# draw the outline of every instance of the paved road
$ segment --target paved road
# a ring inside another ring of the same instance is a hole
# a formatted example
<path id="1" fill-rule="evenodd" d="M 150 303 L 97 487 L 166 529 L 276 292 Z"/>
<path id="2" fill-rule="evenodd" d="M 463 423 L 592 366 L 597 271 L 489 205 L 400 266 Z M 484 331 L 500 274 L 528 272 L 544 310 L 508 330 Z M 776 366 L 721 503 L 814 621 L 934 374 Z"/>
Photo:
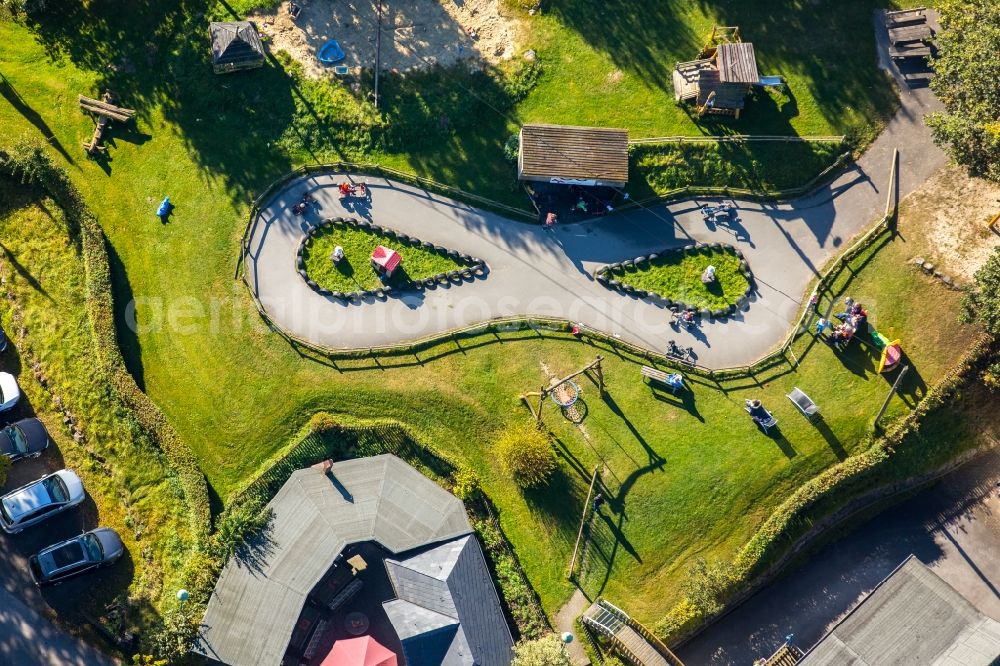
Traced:
<path id="1" fill-rule="evenodd" d="M 557 227 L 554 231 L 506 219 L 429 192 L 384 179 L 338 174 L 310 176 L 292 182 L 263 208 L 245 259 L 249 281 L 271 318 L 289 333 L 326 347 L 348 349 L 400 343 L 502 316 L 529 314 L 581 322 L 654 351 L 664 351 L 666 340 L 674 337 L 693 347 L 701 365 L 717 368 L 748 364 L 765 354 L 783 339 L 797 315 L 804 290 L 822 265 L 880 216 L 885 204 L 893 149 L 899 147 L 901 157 L 900 196 L 908 194 L 945 163 L 945 156 L 933 144 L 922 117 L 939 104 L 928 88 L 903 89 L 901 108 L 864 156 L 831 184 L 811 196 L 776 205 L 739 201 L 740 223 L 733 229 L 706 225 L 698 209 L 708 199 L 688 200 L 610 216 L 598 221 Z M 295 253 L 302 237 L 321 217 L 366 216 L 376 223 L 487 260 L 489 277 L 467 284 L 354 305 L 322 297 L 308 288 L 295 270 Z M 591 278 L 594 267 L 695 241 L 732 243 L 743 250 L 758 280 L 759 291 L 747 310 L 727 321 L 704 323 L 691 333 L 674 331 L 662 306 L 607 290 Z M 347 177 L 367 182 L 372 192 L 371 206 L 344 209 L 335 186 Z M 300 219 L 290 211 L 306 191 L 317 199 L 322 210 Z"/>
<path id="2" fill-rule="evenodd" d="M 805 649 L 814 645 L 835 622 L 839 620 L 911 553 L 921 560 L 985 614 L 1000 621 L 1000 495 L 1000 452 L 994 452 L 961 468 L 922 493 L 882 513 L 843 538 L 821 549 L 799 568 L 783 576 L 677 651 L 678 656 L 689 666 L 750 664 L 758 657 L 771 655 L 789 633 L 795 633 L 795 643 Z"/>

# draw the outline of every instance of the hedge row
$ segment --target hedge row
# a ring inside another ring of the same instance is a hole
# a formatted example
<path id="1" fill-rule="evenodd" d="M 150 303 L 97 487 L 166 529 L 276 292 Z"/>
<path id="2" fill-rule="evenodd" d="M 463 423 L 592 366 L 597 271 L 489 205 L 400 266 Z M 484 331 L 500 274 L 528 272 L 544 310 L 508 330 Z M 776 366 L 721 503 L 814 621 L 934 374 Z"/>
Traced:
<path id="1" fill-rule="evenodd" d="M 917 430 L 922 418 L 929 412 L 943 405 L 967 377 L 971 369 L 992 350 L 992 339 L 984 335 L 937 384 L 927 393 L 914 410 L 882 436 L 874 440 L 868 449 L 826 470 L 799 488 L 777 508 L 739 552 L 727 572 L 727 584 L 721 601 L 728 601 L 751 586 L 754 580 L 777 561 L 782 553 L 798 536 L 800 527 L 817 520 L 835 497 L 847 497 L 859 490 L 877 488 L 880 482 L 879 476 L 904 438 Z M 716 609 L 705 609 L 686 596 L 667 613 L 653 630 L 664 642 L 674 642 L 691 632 L 717 613 Z"/>
<path id="2" fill-rule="evenodd" d="M 422 290 L 426 288 L 435 288 L 438 283 L 459 283 L 463 280 L 485 275 L 488 269 L 484 260 L 444 248 L 369 222 L 352 218 L 337 217 L 324 219 L 320 224 L 311 227 L 300 243 L 297 251 L 296 264 L 298 273 L 310 288 L 320 295 L 346 301 L 361 301 L 366 298 L 387 296 L 403 289 Z M 404 245 L 418 246 L 467 266 L 461 270 L 456 270 L 419 280 L 411 280 L 401 288 L 386 285 L 373 290 L 363 290 L 352 292 L 341 292 L 329 290 L 320 286 L 308 276 L 305 264 L 305 256 L 306 247 L 316 233 L 332 226 L 354 227 L 359 230 L 385 236 L 397 240 Z"/>
<path id="3" fill-rule="evenodd" d="M 680 311 L 691 310 L 698 316 L 720 318 L 734 314 L 748 304 L 754 291 L 754 279 L 753 274 L 741 250 L 731 245 L 717 242 L 708 244 L 699 242 L 624 261 L 599 267 L 595 272 L 595 279 L 604 286 L 641 298 L 650 298 L 660 301 L 664 307 Z M 726 309 L 711 310 L 707 308 L 699 309 L 680 301 L 675 301 L 661 294 L 640 289 L 614 278 L 614 272 L 624 269 L 642 266 L 671 253 L 687 254 L 706 250 L 716 252 L 729 252 L 740 259 L 740 269 L 746 277 L 749 283 L 744 293 L 737 299 L 737 303 L 731 305 Z"/>
<path id="4" fill-rule="evenodd" d="M 95 339 L 99 368 L 105 375 L 115 395 L 134 415 L 137 421 L 161 449 L 181 481 L 187 503 L 189 523 L 198 547 L 204 544 L 212 525 L 207 484 L 194 456 L 154 403 L 138 387 L 125 365 L 118 343 L 115 327 L 110 271 L 105 237 L 96 219 L 86 206 L 79 192 L 70 181 L 64 170 L 54 164 L 38 145 L 22 144 L 7 150 L 0 150 L 0 169 L 22 180 L 39 186 L 51 196 L 65 212 L 75 241 L 81 245 L 85 265 L 87 285 L 86 301 Z"/>

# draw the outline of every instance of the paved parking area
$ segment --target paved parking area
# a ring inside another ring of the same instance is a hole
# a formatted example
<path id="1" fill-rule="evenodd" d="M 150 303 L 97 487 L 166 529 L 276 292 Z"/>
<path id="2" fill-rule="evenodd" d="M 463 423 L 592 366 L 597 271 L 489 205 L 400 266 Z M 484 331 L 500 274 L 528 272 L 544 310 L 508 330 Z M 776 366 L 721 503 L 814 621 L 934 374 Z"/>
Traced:
<path id="1" fill-rule="evenodd" d="M 84 666 L 114 664 L 118 662 L 56 625 L 51 618 L 56 617 L 71 625 L 82 620 L 79 610 L 81 600 L 93 597 L 94 590 L 100 590 L 111 570 L 86 574 L 56 586 L 40 589 L 34 585 L 28 570 L 28 558 L 42 548 L 94 527 L 96 509 L 89 497 L 83 504 L 15 535 L 0 533 L 0 664 L 21 665 Z M 37 459 L 19 461 L 12 466 L 3 489 L 3 494 L 64 466 L 57 446 L 52 446 Z M 22 404 L 10 412 L 0 415 L 0 427 L 32 415 L 29 405 Z M 124 560 L 114 566 L 128 565 Z"/>

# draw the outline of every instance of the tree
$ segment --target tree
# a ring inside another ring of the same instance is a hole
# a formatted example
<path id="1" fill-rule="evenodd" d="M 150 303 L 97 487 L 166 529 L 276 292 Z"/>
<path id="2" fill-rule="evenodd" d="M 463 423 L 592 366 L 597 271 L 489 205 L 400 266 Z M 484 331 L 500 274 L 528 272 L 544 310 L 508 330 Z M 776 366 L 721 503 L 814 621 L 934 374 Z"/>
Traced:
<path id="1" fill-rule="evenodd" d="M 562 641 L 557 634 L 549 634 L 538 639 L 522 641 L 514 647 L 514 658 L 510 666 L 570 666 L 569 656 Z"/>
<path id="2" fill-rule="evenodd" d="M 556 466 L 556 454 L 548 436 L 532 423 L 513 426 L 504 431 L 495 444 L 495 450 L 503 470 L 514 479 L 517 484 L 524 488 L 536 487 L 548 481 Z"/>
<path id="3" fill-rule="evenodd" d="M 963 0 L 938 0 L 942 30 L 936 36 L 939 56 L 932 61 L 936 74 L 930 85 L 945 106 L 945 111 L 929 114 L 925 120 L 932 131 L 935 142 L 944 147 L 951 157 L 968 168 L 971 173 L 1000 181 L 1000 0 L 980 0 L 974 3 Z"/>
<path id="4" fill-rule="evenodd" d="M 966 322 L 979 322 L 993 336 L 1000 337 L 1000 249 L 997 249 L 989 258 L 976 272 L 974 276 L 974 285 L 968 289 L 962 299 L 962 320 Z"/>

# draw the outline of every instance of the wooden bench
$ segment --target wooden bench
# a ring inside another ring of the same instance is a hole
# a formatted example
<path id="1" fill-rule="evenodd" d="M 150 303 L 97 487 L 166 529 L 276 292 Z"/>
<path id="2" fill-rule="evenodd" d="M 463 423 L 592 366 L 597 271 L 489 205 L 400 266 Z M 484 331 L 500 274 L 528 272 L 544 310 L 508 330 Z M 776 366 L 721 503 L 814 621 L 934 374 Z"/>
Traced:
<path id="1" fill-rule="evenodd" d="M 884 21 L 887 28 L 893 28 L 907 25 L 927 23 L 926 8 L 917 8 L 915 9 L 894 11 L 886 12 Z"/>
<path id="2" fill-rule="evenodd" d="M 918 44 L 898 46 L 890 46 L 889 51 L 890 58 L 897 59 L 926 58 L 931 56 L 931 47 L 919 43 Z"/>
<path id="3" fill-rule="evenodd" d="M 888 29 L 889 40 L 892 45 L 897 46 L 910 42 L 920 42 L 931 38 L 933 33 L 929 25 L 923 24 L 916 25 L 904 26 Z"/>
<path id="4" fill-rule="evenodd" d="M 646 366 L 642 366 L 640 371 L 642 376 L 670 388 L 673 393 L 676 393 L 677 389 L 684 388 L 683 375 L 676 373 L 670 373 Z"/>

